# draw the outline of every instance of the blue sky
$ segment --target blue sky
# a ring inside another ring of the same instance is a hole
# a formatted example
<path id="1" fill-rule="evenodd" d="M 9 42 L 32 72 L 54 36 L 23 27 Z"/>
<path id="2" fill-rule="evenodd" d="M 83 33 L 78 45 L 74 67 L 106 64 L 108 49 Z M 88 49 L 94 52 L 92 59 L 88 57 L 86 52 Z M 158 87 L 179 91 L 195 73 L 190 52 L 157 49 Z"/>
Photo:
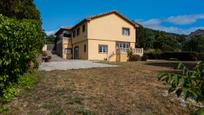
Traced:
<path id="1" fill-rule="evenodd" d="M 177 33 L 182 34 L 188 34 L 193 31 L 199 28 L 204 29 L 204 0 L 34 0 L 37 7 L 41 14 L 43 24 L 43 28 L 45 32 L 49 34 L 55 32 L 58 28 L 71 26 L 75 24 L 84 18 L 88 16 L 92 16 L 98 14 L 113 10 L 116 10 L 130 19 L 135 21 L 147 27 L 159 30 L 163 30 L 169 32 Z"/>

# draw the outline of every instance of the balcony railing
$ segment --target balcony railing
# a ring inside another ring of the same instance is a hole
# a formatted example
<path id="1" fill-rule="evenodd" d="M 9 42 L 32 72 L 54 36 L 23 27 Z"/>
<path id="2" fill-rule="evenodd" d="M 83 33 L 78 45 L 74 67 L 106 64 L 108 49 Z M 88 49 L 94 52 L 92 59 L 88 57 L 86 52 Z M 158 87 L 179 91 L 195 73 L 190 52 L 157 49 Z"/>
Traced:
<path id="1" fill-rule="evenodd" d="M 132 51 L 134 55 L 138 55 L 143 56 L 144 51 L 143 48 L 119 48 L 118 50 L 117 48 L 117 53 L 124 54 L 128 54 L 126 53 L 130 50 L 132 50 Z"/>

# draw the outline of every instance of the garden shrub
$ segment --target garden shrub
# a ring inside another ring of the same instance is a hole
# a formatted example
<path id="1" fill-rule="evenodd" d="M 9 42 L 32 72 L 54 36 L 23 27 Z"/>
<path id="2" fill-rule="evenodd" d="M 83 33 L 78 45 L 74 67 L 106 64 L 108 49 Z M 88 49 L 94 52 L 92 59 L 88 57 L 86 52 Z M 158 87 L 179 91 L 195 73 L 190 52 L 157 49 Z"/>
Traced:
<path id="1" fill-rule="evenodd" d="M 132 55 L 129 59 L 129 61 L 141 61 L 142 59 L 143 58 L 139 55 Z"/>
<path id="2" fill-rule="evenodd" d="M 194 61 L 201 60 L 203 55 L 200 54 L 200 56 L 198 53 L 194 52 L 170 52 L 156 53 L 152 52 L 150 53 L 145 53 L 144 56 L 145 54 L 148 58 L 149 59 L 166 59 L 164 60 L 176 59 L 182 61 Z"/>
<path id="3" fill-rule="evenodd" d="M 3 90 L 3 94 L 2 99 L 3 102 L 8 102 L 12 100 L 17 94 L 17 90 L 15 86 L 13 85 L 14 86 L 10 86 Z"/>
<path id="4" fill-rule="evenodd" d="M 185 65 L 181 63 L 178 65 L 178 69 L 181 70 L 181 73 L 163 73 L 159 74 L 158 79 L 165 82 L 170 85 L 169 92 L 174 92 L 178 95 L 176 96 L 181 96 L 185 98 L 186 99 L 189 97 L 194 99 L 198 101 L 204 100 L 204 90 L 203 92 L 204 84 L 204 62 L 200 62 L 194 67 L 195 68 L 191 70 L 185 66 Z"/>
<path id="5" fill-rule="evenodd" d="M 0 106 L 1 104 L 1 103 L 8 102 L 10 102 L 17 94 L 18 96 L 19 91 L 16 90 L 21 89 L 32 89 L 35 84 L 37 84 L 38 80 L 38 76 L 36 72 L 31 72 L 33 73 L 25 73 L 24 75 L 20 76 L 17 82 L 13 83 L 5 88 L 2 92 L 3 92 L 1 97 L 0 98 Z"/>
<path id="6" fill-rule="evenodd" d="M 11 19 L 4 16 L 0 15 L 0 94 L 2 97 L 4 89 L 9 89 L 12 84 L 18 81 L 18 78 L 22 75 L 27 72 L 28 68 L 28 63 L 31 62 L 35 61 L 37 54 L 40 52 L 43 45 L 43 36 L 41 28 L 41 25 L 37 22 L 33 20 L 21 20 Z M 12 93 L 13 92 L 14 94 L 15 90 L 11 88 L 11 90 L 6 90 Z"/>
<path id="7" fill-rule="evenodd" d="M 26 73 L 22 76 L 19 78 L 17 83 L 19 87 L 22 87 L 27 89 L 31 89 L 33 86 L 33 85 L 37 84 L 38 80 L 38 76 L 36 72 L 31 72 L 33 73 Z"/>
<path id="8" fill-rule="evenodd" d="M 180 71 L 180 73 L 162 73 L 158 75 L 158 78 L 159 80 L 164 82 L 168 84 L 166 85 L 169 85 L 169 93 L 175 93 L 178 97 L 182 97 L 185 99 L 189 98 L 194 99 L 194 100 L 203 102 L 204 100 L 204 65 L 204 61 L 200 62 L 198 62 L 196 66 L 192 69 L 187 68 L 184 64 L 180 63 L 178 66 L 178 68 Z M 197 111 L 196 110 L 196 115 L 203 115 L 204 113 L 204 108 L 202 108 Z"/>
<path id="9" fill-rule="evenodd" d="M 194 114 L 195 115 L 204 115 L 204 108 L 199 108 L 201 109 L 196 110 Z"/>
<path id="10" fill-rule="evenodd" d="M 143 55 L 141 58 L 141 61 L 147 61 L 148 57 L 147 55 Z"/>

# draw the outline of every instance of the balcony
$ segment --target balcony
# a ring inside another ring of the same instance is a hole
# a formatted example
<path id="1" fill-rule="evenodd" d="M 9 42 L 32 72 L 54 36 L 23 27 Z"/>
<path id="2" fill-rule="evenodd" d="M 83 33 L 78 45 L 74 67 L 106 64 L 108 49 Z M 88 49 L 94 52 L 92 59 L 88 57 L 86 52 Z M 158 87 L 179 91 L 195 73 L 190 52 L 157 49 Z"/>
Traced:
<path id="1" fill-rule="evenodd" d="M 133 54 L 134 55 L 138 55 L 143 56 L 144 52 L 143 48 L 120 48 L 116 50 L 116 53 L 123 54 L 128 54 L 126 53 L 130 50 L 132 50 Z"/>

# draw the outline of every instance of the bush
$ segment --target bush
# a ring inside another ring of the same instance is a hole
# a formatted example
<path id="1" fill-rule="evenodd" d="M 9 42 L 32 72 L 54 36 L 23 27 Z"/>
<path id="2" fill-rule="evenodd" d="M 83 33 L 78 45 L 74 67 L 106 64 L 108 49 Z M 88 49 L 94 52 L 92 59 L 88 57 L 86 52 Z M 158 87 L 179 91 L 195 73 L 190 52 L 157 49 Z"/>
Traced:
<path id="1" fill-rule="evenodd" d="M 159 74 L 158 79 L 165 82 L 169 85 L 170 85 L 169 92 L 174 92 L 178 95 L 176 96 L 181 96 L 186 99 L 190 97 L 198 101 L 203 101 L 204 99 L 204 66 L 204 62 L 199 62 L 193 70 L 188 69 L 185 65 L 181 63 L 178 65 L 178 69 L 181 70 L 181 73 L 163 73 Z"/>
<path id="2" fill-rule="evenodd" d="M 34 72 L 30 73 L 26 73 L 20 77 L 19 78 L 17 82 L 15 83 L 13 83 L 8 86 L 3 91 L 3 93 L 0 99 L 0 102 L 8 102 L 12 100 L 17 94 L 18 96 L 17 89 L 32 89 L 35 84 L 37 84 L 38 80 L 38 75 Z"/>
<path id="3" fill-rule="evenodd" d="M 204 108 L 199 108 L 201 109 L 196 110 L 194 114 L 195 115 L 204 115 Z"/>
<path id="4" fill-rule="evenodd" d="M 2 97 L 3 93 L 7 93 L 7 92 L 3 92 L 6 88 L 7 90 L 9 94 L 10 90 L 12 93 L 13 89 L 9 90 L 10 85 L 18 81 L 18 78 L 22 75 L 28 71 L 29 67 L 28 68 L 28 63 L 35 60 L 38 53 L 40 52 L 43 45 L 43 36 L 40 25 L 39 23 L 32 20 L 21 20 L 11 19 L 0 15 L 0 94 Z"/>
<path id="5" fill-rule="evenodd" d="M 34 72 L 32 73 L 26 73 L 18 79 L 18 87 L 27 88 L 25 89 L 30 89 L 34 86 L 33 85 L 37 84 L 38 80 L 38 75 Z"/>
<path id="6" fill-rule="evenodd" d="M 141 61 L 142 59 L 142 57 L 138 55 L 132 55 L 129 59 L 129 61 Z"/>
<path id="7" fill-rule="evenodd" d="M 193 52 L 170 52 L 156 53 L 152 52 L 150 53 L 145 53 L 144 56 L 145 54 L 148 58 L 149 59 L 166 59 L 164 60 L 176 59 L 182 61 L 196 61 L 201 58 L 198 57 L 200 57 L 197 53 Z"/>
<path id="8" fill-rule="evenodd" d="M 143 55 L 141 59 L 143 61 L 147 61 L 148 57 L 147 55 Z"/>
<path id="9" fill-rule="evenodd" d="M 198 60 L 204 60 L 204 53 L 198 53 Z"/>
<path id="10" fill-rule="evenodd" d="M 3 91 L 2 101 L 4 102 L 8 102 L 12 100 L 17 94 L 17 90 L 15 86 L 10 86 L 5 89 Z"/>

